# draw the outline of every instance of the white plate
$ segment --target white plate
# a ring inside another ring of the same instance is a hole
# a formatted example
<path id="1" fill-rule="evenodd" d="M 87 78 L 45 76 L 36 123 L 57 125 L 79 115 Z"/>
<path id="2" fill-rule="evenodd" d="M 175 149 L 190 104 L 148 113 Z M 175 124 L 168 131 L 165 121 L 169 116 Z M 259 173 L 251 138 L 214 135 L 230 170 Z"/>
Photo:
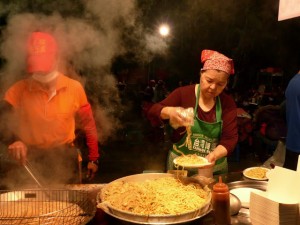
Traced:
<path id="1" fill-rule="evenodd" d="M 205 158 L 200 156 L 196 156 L 198 157 L 204 161 L 203 163 L 199 164 L 179 164 L 178 165 L 177 160 L 179 157 L 183 157 L 181 156 L 179 156 L 173 160 L 173 162 L 175 165 L 176 167 L 176 165 L 186 168 L 199 168 L 209 165 L 211 165 L 210 161 L 209 163 L 208 160 Z"/>
<path id="2" fill-rule="evenodd" d="M 263 178 L 252 176 L 247 175 L 247 171 L 248 172 L 251 170 L 259 169 L 261 168 L 265 170 L 266 171 L 266 175 L 270 170 L 270 169 L 263 167 L 251 167 L 249 168 L 248 168 L 243 171 L 243 175 L 248 178 L 251 179 L 255 180 L 259 180 L 263 181 L 264 180 L 268 180 L 267 176 L 266 176 Z"/>
<path id="3" fill-rule="evenodd" d="M 262 191 L 257 189 L 249 187 L 241 187 L 239 188 L 232 189 L 231 188 L 230 193 L 233 194 L 238 197 L 241 203 L 241 207 L 245 208 L 249 208 L 250 198 L 251 191 L 252 192 L 257 192 Z"/>

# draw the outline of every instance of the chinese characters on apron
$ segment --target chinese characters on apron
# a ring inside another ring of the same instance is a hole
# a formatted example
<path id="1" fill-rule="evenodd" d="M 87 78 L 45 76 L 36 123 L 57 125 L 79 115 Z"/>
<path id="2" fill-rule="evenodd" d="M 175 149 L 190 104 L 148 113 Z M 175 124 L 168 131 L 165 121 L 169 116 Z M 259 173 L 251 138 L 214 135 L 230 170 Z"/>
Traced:
<path id="1" fill-rule="evenodd" d="M 194 124 L 191 128 L 190 141 L 187 141 L 187 131 L 180 141 L 173 144 L 172 148 L 169 152 L 167 166 L 168 171 L 174 169 L 173 161 L 176 157 L 180 155 L 180 151 L 184 154 L 196 154 L 200 156 L 204 157 L 210 153 L 218 144 L 222 130 L 222 121 L 221 117 L 222 113 L 221 105 L 219 96 L 217 97 L 216 106 L 216 122 L 210 123 L 200 120 L 197 112 L 200 93 L 200 86 L 198 85 L 197 90 L 196 101 L 194 109 Z M 227 159 L 228 158 L 224 157 L 217 160 L 214 167 L 214 174 L 218 174 L 225 173 L 228 171 Z M 194 169 L 190 172 L 195 173 L 198 171 Z"/>

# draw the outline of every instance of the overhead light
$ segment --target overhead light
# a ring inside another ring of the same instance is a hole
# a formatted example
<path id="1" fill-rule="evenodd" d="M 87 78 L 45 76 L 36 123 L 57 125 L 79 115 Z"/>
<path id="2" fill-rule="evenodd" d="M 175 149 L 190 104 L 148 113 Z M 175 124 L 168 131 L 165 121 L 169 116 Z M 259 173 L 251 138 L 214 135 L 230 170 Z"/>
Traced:
<path id="1" fill-rule="evenodd" d="M 169 35 L 170 29 L 168 25 L 166 24 L 164 24 L 159 27 L 159 31 L 160 35 L 162 35 L 164 37 Z"/>

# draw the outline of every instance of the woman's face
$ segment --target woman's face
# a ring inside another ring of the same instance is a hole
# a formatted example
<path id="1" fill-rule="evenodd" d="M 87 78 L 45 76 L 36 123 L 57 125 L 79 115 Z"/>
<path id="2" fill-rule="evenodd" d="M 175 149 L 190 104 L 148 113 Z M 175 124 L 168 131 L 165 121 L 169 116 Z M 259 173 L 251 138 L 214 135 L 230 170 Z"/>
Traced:
<path id="1" fill-rule="evenodd" d="M 201 95 L 205 98 L 214 98 L 220 94 L 224 89 L 226 86 L 230 75 L 222 71 L 214 70 L 204 70 L 206 71 L 201 71 L 200 79 L 200 83 Z"/>

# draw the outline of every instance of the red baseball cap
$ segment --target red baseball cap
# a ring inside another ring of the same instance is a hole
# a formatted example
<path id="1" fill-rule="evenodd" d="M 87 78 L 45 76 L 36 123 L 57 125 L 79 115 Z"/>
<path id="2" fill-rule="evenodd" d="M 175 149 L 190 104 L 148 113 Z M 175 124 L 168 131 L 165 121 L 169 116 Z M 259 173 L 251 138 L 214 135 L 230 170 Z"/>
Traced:
<path id="1" fill-rule="evenodd" d="M 33 32 L 30 36 L 27 43 L 27 51 L 28 49 L 27 58 L 27 72 L 30 73 L 39 72 L 43 72 L 47 73 L 52 71 L 54 69 L 54 65 L 57 59 L 57 51 L 58 49 L 57 44 L 53 36 L 48 33 L 38 32 Z"/>

